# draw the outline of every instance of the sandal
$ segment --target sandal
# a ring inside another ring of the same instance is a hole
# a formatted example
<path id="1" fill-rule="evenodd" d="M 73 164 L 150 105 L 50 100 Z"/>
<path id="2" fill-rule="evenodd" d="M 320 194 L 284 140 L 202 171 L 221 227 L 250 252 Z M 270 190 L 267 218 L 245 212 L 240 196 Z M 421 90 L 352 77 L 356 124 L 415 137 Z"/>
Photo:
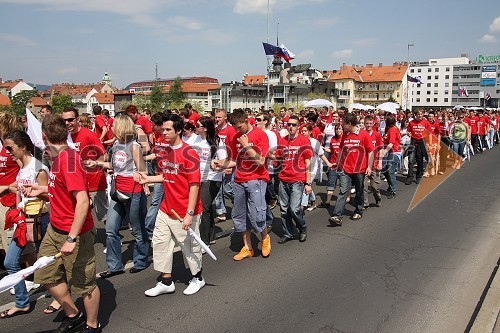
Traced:
<path id="1" fill-rule="evenodd" d="M 60 310 L 62 306 L 60 304 L 58 308 L 57 308 L 52 305 L 47 306 L 44 310 L 43 309 L 44 314 L 51 314 Z"/>
<path id="2" fill-rule="evenodd" d="M 28 310 L 24 310 L 16 308 L 17 310 L 17 311 L 11 314 L 7 313 L 11 310 L 9 309 L 4 311 L 0 313 L 0 319 L 5 319 L 14 317 L 20 315 L 26 314 L 30 312 L 30 311 L 29 307 Z"/>

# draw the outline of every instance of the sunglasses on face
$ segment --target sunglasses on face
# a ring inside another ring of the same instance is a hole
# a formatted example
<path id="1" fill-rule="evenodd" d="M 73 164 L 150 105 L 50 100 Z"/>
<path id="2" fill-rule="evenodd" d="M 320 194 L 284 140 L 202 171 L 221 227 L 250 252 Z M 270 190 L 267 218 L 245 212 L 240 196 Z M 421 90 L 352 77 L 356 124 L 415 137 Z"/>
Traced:
<path id="1" fill-rule="evenodd" d="M 263 118 L 256 118 L 254 119 L 258 122 L 262 122 L 263 120 Z"/>
<path id="2" fill-rule="evenodd" d="M 64 119 L 64 120 L 67 124 L 69 122 L 74 122 L 76 118 L 66 118 L 68 119 Z"/>
<path id="3" fill-rule="evenodd" d="M 287 123 L 288 127 L 289 126 L 295 127 L 298 126 L 298 123 Z"/>
<path id="4" fill-rule="evenodd" d="M 5 148 L 8 152 L 12 152 L 14 148 L 15 147 L 9 146 L 5 146 Z"/>

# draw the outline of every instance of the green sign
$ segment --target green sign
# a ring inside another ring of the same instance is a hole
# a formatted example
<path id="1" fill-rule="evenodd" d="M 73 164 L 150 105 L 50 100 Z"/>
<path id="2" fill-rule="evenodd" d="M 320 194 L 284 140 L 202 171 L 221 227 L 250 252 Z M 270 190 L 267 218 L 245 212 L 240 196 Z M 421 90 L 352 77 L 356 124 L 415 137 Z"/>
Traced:
<path id="1" fill-rule="evenodd" d="M 500 55 L 491 56 L 479 55 L 478 54 L 477 60 L 476 58 L 477 63 L 493 63 L 500 62 Z"/>

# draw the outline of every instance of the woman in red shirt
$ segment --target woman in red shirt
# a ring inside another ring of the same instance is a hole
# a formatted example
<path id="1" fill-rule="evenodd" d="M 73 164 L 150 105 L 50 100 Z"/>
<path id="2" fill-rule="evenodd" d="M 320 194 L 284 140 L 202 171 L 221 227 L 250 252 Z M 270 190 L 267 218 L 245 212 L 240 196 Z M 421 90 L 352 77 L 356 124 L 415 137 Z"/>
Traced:
<path id="1" fill-rule="evenodd" d="M 396 126 L 396 120 L 392 115 L 386 118 L 386 127 L 385 134 L 383 138 L 385 147 L 380 153 L 383 158 L 384 165 L 383 168 L 383 173 L 387 181 L 389 186 L 387 195 L 388 199 L 394 198 L 396 194 L 396 172 L 399 167 L 401 159 L 401 149 L 400 145 L 401 139 L 401 135 L 399 130 Z"/>
<path id="2" fill-rule="evenodd" d="M 331 201 L 338 177 L 337 169 L 338 159 L 340 152 L 340 144 L 342 139 L 343 131 L 343 126 L 338 122 L 335 126 L 335 135 L 331 139 L 329 148 L 324 147 L 324 150 L 330 153 L 330 161 L 332 165 L 328 170 L 328 178 L 327 193 L 326 200 L 320 203 L 317 207 L 322 208 L 326 208 L 330 206 Z"/>

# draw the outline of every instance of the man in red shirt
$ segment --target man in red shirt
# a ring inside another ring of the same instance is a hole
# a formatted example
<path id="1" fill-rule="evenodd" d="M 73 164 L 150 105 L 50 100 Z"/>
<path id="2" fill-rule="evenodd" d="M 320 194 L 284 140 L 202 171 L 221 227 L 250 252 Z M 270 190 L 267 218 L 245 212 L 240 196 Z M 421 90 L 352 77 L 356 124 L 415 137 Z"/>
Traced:
<path id="1" fill-rule="evenodd" d="M 299 232 L 299 241 L 302 242 L 306 241 L 307 233 L 307 226 L 304 217 L 304 212 L 301 207 L 303 193 L 308 195 L 312 192 L 311 167 L 311 160 L 313 153 L 310 140 L 303 135 L 299 133 L 299 117 L 295 115 L 291 115 L 287 124 L 289 135 L 279 140 L 279 145 L 275 155 L 282 159 L 282 168 L 278 175 L 279 181 L 279 199 L 283 230 L 284 236 L 278 241 L 281 245 L 295 238 L 295 228 L 292 222 L 293 220 Z"/>
<path id="2" fill-rule="evenodd" d="M 485 115 L 483 110 L 481 109 L 479 110 L 478 111 L 478 121 L 477 123 L 479 140 L 480 148 L 481 148 L 483 152 L 488 147 L 488 143 L 486 137 L 486 135 L 489 131 L 491 123 L 491 120 Z"/>
<path id="3" fill-rule="evenodd" d="M 383 146 L 383 142 L 381 134 L 373 128 L 374 126 L 374 118 L 369 115 L 364 118 L 364 122 L 365 130 L 369 135 L 371 139 L 372 144 L 375 148 L 374 155 L 374 163 L 372 167 L 371 173 L 366 175 L 364 181 L 364 207 L 365 209 L 369 207 L 368 192 L 369 188 L 371 190 L 375 199 L 375 206 L 379 207 L 382 199 L 380 192 L 380 175 L 382 168 L 382 158 L 379 153 Z"/>
<path id="4" fill-rule="evenodd" d="M 222 185 L 218 194 L 214 200 L 215 210 L 217 216 L 214 219 L 216 223 L 226 220 L 226 208 L 224 200 L 224 195 L 228 196 L 232 202 L 234 197 L 233 180 L 234 169 L 225 169 L 225 173 Z M 226 147 L 228 151 L 228 156 L 231 156 L 230 146 L 237 134 L 236 129 L 228 123 L 228 117 L 225 109 L 221 108 L 216 110 L 215 114 L 216 132 L 221 141 Z"/>
<path id="5" fill-rule="evenodd" d="M 104 142 L 107 137 L 108 127 L 107 119 L 102 113 L 102 107 L 97 105 L 93 107 L 93 113 L 95 116 L 95 126 L 94 130 L 97 136 L 101 142 Z"/>
<path id="6" fill-rule="evenodd" d="M 95 280 L 96 272 L 94 245 L 96 232 L 90 210 L 90 202 L 87 187 L 86 173 L 83 167 L 83 162 L 79 154 L 68 146 L 67 141 L 68 137 L 65 120 L 57 116 L 50 115 L 43 118 L 42 129 L 42 134 L 49 153 L 53 160 L 48 186 L 26 185 L 27 195 L 38 196 L 47 193 L 47 198 L 50 202 L 50 224 L 40 246 L 39 256 L 54 256 L 61 251 L 62 257 L 57 259 L 57 263 L 40 269 L 35 272 L 35 282 L 43 285 L 62 306 L 66 315 L 56 332 L 73 332 L 86 323 L 85 332 L 102 332 L 98 320 L 100 292 Z M 82 295 L 86 316 L 78 309 L 72 299 L 71 295 Z"/>
<path id="7" fill-rule="evenodd" d="M 66 107 L 62 113 L 62 117 L 66 124 L 68 135 L 69 144 L 78 152 L 83 160 L 94 160 L 105 161 L 107 157 L 106 152 L 101 142 L 94 132 L 84 127 L 80 126 L 78 119 L 79 113 L 77 109 L 72 107 Z M 107 185 L 105 174 L 102 168 L 86 168 L 88 188 L 96 215 L 98 221 L 105 223 L 108 208 Z"/>
<path id="8" fill-rule="evenodd" d="M 147 118 L 140 115 L 139 115 L 137 107 L 134 105 L 130 105 L 125 108 L 125 113 L 132 118 L 136 127 L 141 129 L 145 134 L 147 138 L 141 138 L 139 135 L 138 140 L 141 144 L 141 146 L 143 141 L 147 140 L 147 142 L 152 142 L 152 135 L 153 129 L 152 124 Z"/>
<path id="9" fill-rule="evenodd" d="M 482 153 L 481 144 L 479 141 L 478 126 L 479 118 L 476 114 L 474 110 L 470 110 L 470 116 L 468 120 L 468 122 L 471 132 L 471 143 L 473 148 L 475 152 Z"/>
<path id="10" fill-rule="evenodd" d="M 251 230 L 261 234 L 262 256 L 269 257 L 271 249 L 270 237 L 267 232 L 266 223 L 266 212 L 268 208 L 265 198 L 266 188 L 269 177 L 267 169 L 266 158 L 269 148 L 268 138 L 265 132 L 249 123 L 245 111 L 241 109 L 237 109 L 232 112 L 231 120 L 238 133 L 231 144 L 231 157 L 227 167 L 236 167 L 234 183 L 234 206 L 232 212 L 232 216 L 235 232 L 242 232 L 244 245 L 240 252 L 232 258 L 237 261 L 254 256 L 254 252 L 251 240 Z"/>
<path id="11" fill-rule="evenodd" d="M 194 125 L 196 125 L 197 122 L 200 117 L 200 116 L 196 110 L 193 107 L 191 103 L 186 103 L 184 107 L 188 112 L 188 118 L 187 116 L 188 122 L 189 122 Z"/>
<path id="12" fill-rule="evenodd" d="M 160 206 L 154 228 L 152 241 L 153 245 L 153 257 L 154 269 L 161 272 L 161 279 L 156 286 L 145 291 L 145 295 L 152 297 L 167 293 L 174 293 L 175 287 L 172 277 L 172 269 L 175 245 L 179 245 L 182 251 L 185 263 L 189 266 L 192 276 L 189 286 L 184 291 L 184 295 L 191 295 L 196 293 L 205 286 L 205 281 L 202 276 L 202 257 L 201 246 L 189 236 L 188 230 L 190 226 L 194 232 L 199 235 L 199 227 L 202 208 L 199 191 L 201 178 L 200 169 L 200 158 L 194 149 L 182 140 L 182 134 L 184 123 L 181 117 L 175 114 L 165 115 L 162 127 L 165 140 L 169 146 L 157 159 L 158 167 L 162 174 L 148 177 L 145 173 L 141 174 L 141 184 L 152 183 L 163 183 L 164 191 L 164 198 Z M 177 220 L 179 215 L 183 221 Z"/>
<path id="13" fill-rule="evenodd" d="M 338 165 L 338 170 L 340 185 L 340 192 L 335 207 L 333 216 L 329 220 L 331 226 L 342 226 L 342 219 L 346 203 L 347 195 L 350 190 L 352 185 L 354 185 L 356 192 L 353 204 L 355 208 L 354 213 L 351 218 L 353 220 L 358 220 L 362 218 L 364 203 L 364 192 L 363 187 L 365 174 L 367 175 L 371 174 L 371 167 L 373 166 L 374 156 L 373 152 L 375 148 L 371 142 L 371 138 L 367 132 L 359 128 L 357 116 L 352 113 L 348 113 L 343 116 L 343 123 L 344 131 L 341 143 L 341 148 L 340 159 Z"/>
<path id="14" fill-rule="evenodd" d="M 407 132 L 410 134 L 411 138 L 410 146 L 407 148 L 413 150 L 409 153 L 414 155 L 409 157 L 408 175 L 405 184 L 409 185 L 413 182 L 414 170 L 414 163 L 417 162 L 416 179 L 416 183 L 419 184 L 424 172 L 424 158 L 427 158 L 427 154 L 424 137 L 431 134 L 433 131 L 429 122 L 423 118 L 423 110 L 417 110 L 414 119 L 408 123 Z"/>

